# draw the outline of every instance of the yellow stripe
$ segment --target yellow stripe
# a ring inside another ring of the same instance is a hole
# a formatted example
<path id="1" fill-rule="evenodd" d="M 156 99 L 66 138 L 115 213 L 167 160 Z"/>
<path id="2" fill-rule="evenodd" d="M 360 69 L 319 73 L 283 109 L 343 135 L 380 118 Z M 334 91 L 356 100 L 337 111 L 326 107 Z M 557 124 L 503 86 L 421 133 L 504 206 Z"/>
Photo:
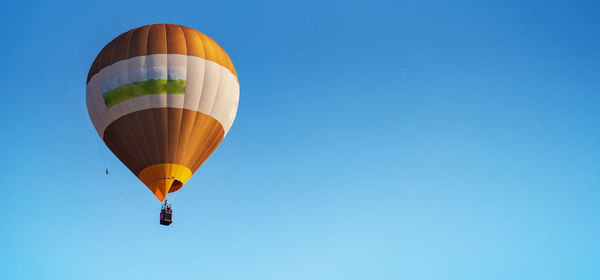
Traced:
<path id="1" fill-rule="evenodd" d="M 192 175 L 192 171 L 183 165 L 166 163 L 152 165 L 145 168 L 138 174 L 138 178 L 151 190 L 160 201 L 164 200 L 173 182 L 177 180 L 184 184 L 187 182 Z"/>

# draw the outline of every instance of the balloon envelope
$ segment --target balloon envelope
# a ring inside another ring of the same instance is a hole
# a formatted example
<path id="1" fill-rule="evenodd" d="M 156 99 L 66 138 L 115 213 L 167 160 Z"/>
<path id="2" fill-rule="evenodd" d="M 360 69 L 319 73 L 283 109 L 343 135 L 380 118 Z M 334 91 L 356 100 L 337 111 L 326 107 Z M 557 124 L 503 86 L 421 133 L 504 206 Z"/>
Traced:
<path id="1" fill-rule="evenodd" d="M 162 201 L 168 193 L 179 190 L 219 145 L 231 127 L 236 116 L 239 98 L 239 83 L 233 64 L 226 52 L 212 39 L 200 32 L 184 26 L 168 24 L 154 24 L 133 29 L 117 37 L 104 47 L 94 61 L 89 71 L 86 88 L 87 107 L 91 120 L 100 136 L 111 151 Z"/>

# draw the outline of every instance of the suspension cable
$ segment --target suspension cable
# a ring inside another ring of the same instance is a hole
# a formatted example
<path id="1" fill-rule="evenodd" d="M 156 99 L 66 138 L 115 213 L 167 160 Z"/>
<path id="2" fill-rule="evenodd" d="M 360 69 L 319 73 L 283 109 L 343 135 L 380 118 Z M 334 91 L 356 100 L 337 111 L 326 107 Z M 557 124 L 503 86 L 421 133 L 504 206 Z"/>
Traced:
<path id="1" fill-rule="evenodd" d="M 123 198 L 133 206 L 141 210 L 146 211 L 157 211 L 157 209 L 146 208 L 139 205 L 127 197 L 123 191 L 118 185 L 117 181 L 116 180 L 109 171 L 108 165 L 104 156 L 101 145 L 98 139 L 98 137 L 94 137 L 96 140 L 98 151 L 101 157 L 106 171 L 106 175 L 110 178 L 111 184 L 119 193 L 122 197 Z"/>

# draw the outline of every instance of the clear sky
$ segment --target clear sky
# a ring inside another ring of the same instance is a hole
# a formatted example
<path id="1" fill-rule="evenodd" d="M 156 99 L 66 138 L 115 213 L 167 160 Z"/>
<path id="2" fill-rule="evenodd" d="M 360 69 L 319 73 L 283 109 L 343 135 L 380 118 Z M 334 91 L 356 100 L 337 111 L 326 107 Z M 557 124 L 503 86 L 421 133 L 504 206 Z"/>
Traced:
<path id="1" fill-rule="evenodd" d="M 246 1 L 1 1 L 2 39 L 0 46 L 1 144 L 2 199 L 0 279 L 206 279 L 243 280 L 462 279 L 600 279 L 600 68 L 600 7 L 596 1 L 299 1 L 295 3 Z M 189 26 L 210 35 L 230 54 L 239 75 L 241 89 L 238 116 L 227 138 L 174 199 L 175 221 L 169 228 L 158 225 L 158 200 L 103 145 L 89 120 L 85 100 L 85 81 L 90 64 L 104 45 L 124 31 L 150 23 L 173 23 Z M 107 165 L 114 179 L 103 174 Z"/>

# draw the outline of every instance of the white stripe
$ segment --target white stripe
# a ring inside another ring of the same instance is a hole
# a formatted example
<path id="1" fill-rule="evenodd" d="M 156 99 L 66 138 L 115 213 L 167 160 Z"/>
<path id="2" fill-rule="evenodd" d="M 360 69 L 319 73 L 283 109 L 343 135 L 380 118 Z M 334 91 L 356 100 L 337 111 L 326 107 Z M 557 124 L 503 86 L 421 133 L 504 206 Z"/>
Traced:
<path id="1" fill-rule="evenodd" d="M 223 126 L 226 135 L 231 127 L 236 116 L 239 98 L 239 84 L 235 75 L 225 67 L 204 58 L 175 54 L 157 54 L 146 56 L 140 56 L 121 61 L 104 68 L 90 79 L 86 88 L 87 104 L 90 117 L 99 134 L 103 138 L 104 130 L 115 120 L 130 113 L 151 108 L 183 108 L 204 113 L 216 119 Z M 170 79 L 186 79 L 186 85 L 185 94 L 156 94 L 137 97 L 123 101 L 107 109 L 102 97 L 102 93 L 126 84 L 164 76 Z"/>

